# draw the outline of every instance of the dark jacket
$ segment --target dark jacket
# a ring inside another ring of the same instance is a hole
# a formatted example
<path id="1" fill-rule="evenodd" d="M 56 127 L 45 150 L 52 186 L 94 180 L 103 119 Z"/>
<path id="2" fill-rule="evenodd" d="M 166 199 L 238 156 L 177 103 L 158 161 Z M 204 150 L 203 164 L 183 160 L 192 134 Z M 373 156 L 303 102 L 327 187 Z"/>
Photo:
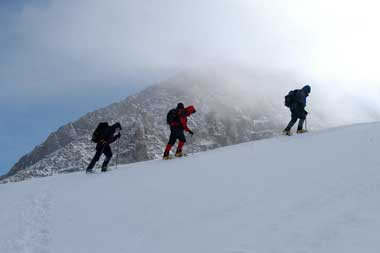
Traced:
<path id="1" fill-rule="evenodd" d="M 305 109 L 307 102 L 307 98 L 309 95 L 311 91 L 311 90 L 310 86 L 306 86 L 301 89 L 295 91 L 294 101 L 290 107 L 290 109 L 292 113 L 292 117 L 297 118 L 305 119 L 308 113 L 307 113 Z"/>
<path id="2" fill-rule="evenodd" d="M 294 101 L 292 105 L 289 107 L 292 109 L 303 109 L 306 107 L 307 101 L 307 97 L 309 96 L 310 92 L 311 91 L 310 86 L 306 86 L 301 89 L 295 91 Z"/>
<path id="3" fill-rule="evenodd" d="M 109 126 L 104 129 L 103 129 L 101 138 L 97 145 L 96 149 L 102 149 L 104 145 L 109 145 L 114 142 L 119 138 L 120 138 L 120 134 L 116 135 L 115 134 L 117 129 L 122 129 L 120 123 L 116 123 L 113 125 Z"/>

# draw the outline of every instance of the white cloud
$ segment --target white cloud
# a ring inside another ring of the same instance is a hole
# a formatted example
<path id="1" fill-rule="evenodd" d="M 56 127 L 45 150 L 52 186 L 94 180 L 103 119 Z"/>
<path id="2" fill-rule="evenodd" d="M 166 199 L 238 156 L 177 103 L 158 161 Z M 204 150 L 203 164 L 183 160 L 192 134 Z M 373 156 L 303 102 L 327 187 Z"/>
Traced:
<path id="1" fill-rule="evenodd" d="M 359 80 L 365 80 L 359 84 L 369 83 L 363 87 L 376 87 L 380 79 L 377 74 L 376 64 L 380 55 L 378 47 L 380 41 L 376 26 L 380 21 L 375 12 L 379 4 L 374 1 L 366 0 L 356 3 L 347 0 L 313 1 L 290 0 L 286 1 L 274 0 L 263 1 L 231 0 L 153 0 L 146 1 L 130 0 L 116 0 L 112 1 L 94 0 L 51 0 L 47 6 L 26 5 L 24 9 L 13 18 L 14 22 L 3 41 L 17 38 L 16 42 L 0 61 L 1 71 L 0 83 L 9 94 L 22 94 L 26 96 L 53 95 L 76 92 L 93 87 L 121 88 L 127 85 L 145 84 L 167 78 L 184 69 L 212 62 L 227 61 L 273 69 L 284 69 L 311 80 L 328 80 L 344 83 L 343 87 L 356 87 Z"/>

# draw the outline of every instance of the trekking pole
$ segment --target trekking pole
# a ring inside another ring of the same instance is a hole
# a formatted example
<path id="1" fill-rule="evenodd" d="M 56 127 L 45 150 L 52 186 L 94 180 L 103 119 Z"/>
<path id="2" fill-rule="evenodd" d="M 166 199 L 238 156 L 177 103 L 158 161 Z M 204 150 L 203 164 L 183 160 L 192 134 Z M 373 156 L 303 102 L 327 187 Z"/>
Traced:
<path id="1" fill-rule="evenodd" d="M 105 144 L 103 144 L 102 150 L 100 154 L 103 155 L 104 150 L 105 148 Z M 100 168 L 100 164 L 98 164 L 96 168 Z"/>
<path id="2" fill-rule="evenodd" d="M 193 139 L 193 135 L 191 135 L 191 155 L 195 154 L 194 153 Z"/>
<path id="3" fill-rule="evenodd" d="M 307 122 L 307 118 L 305 118 L 305 130 L 308 131 Z"/>
<path id="4" fill-rule="evenodd" d="M 116 164 L 115 168 L 116 170 L 118 166 L 118 162 L 119 150 L 120 142 L 120 138 L 118 138 L 117 148 L 116 161 L 115 160 Z"/>

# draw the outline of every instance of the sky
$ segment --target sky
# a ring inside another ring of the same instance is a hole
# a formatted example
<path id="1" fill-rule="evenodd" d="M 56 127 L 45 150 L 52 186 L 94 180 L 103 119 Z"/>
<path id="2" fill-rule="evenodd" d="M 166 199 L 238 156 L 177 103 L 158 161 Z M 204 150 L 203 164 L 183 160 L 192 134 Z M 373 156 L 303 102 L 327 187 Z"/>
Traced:
<path id="1" fill-rule="evenodd" d="M 301 77 L 299 82 L 324 82 L 331 85 L 340 85 L 343 89 L 380 96 L 379 84 L 380 80 L 377 69 L 380 56 L 380 35 L 378 29 L 380 18 L 377 14 L 380 4 L 375 1 L 325 0 L 313 1 L 291 0 L 146 0 L 115 0 L 111 1 L 93 0 L 1 0 L 0 6 L 0 113 L 2 117 L 0 124 L 1 155 L 0 160 L 0 174 L 4 173 L 24 154 L 43 141 L 50 132 L 90 111 L 122 99 L 150 85 L 166 79 L 190 68 L 225 62 L 229 62 L 278 71 L 287 71 Z"/>

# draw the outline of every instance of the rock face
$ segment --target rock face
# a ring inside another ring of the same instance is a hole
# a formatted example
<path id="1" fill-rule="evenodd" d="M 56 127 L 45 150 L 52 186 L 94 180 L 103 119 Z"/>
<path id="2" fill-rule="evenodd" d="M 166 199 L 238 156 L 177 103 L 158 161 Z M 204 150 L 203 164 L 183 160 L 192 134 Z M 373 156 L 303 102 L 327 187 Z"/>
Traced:
<path id="1" fill-rule="evenodd" d="M 283 90 L 275 95 L 265 89 L 275 82 L 280 81 L 285 84 L 295 84 L 289 77 L 270 77 L 263 75 L 248 74 L 243 71 L 236 71 L 220 74 L 220 71 L 209 71 L 205 73 L 188 73 L 151 87 L 135 95 L 128 97 L 124 100 L 87 114 L 76 121 L 63 126 L 49 135 L 45 142 L 35 147 L 32 152 L 22 157 L 0 181 L 4 183 L 23 180 L 33 177 L 37 177 L 82 170 L 86 168 L 94 153 L 95 144 L 90 141 L 92 132 L 99 122 L 107 121 L 111 123 L 119 122 L 123 125 L 123 130 L 119 148 L 119 163 L 130 163 L 152 159 L 159 159 L 162 155 L 164 146 L 168 140 L 169 130 L 166 124 L 166 113 L 179 102 L 195 105 L 197 112 L 189 120 L 189 126 L 195 133 L 192 142 L 185 146 L 185 150 L 197 152 L 233 144 L 271 137 L 279 133 L 288 119 L 288 114 L 283 107 Z M 246 82 L 251 82 L 249 91 L 244 89 Z M 113 150 L 115 155 L 117 148 L 117 143 L 113 143 Z M 111 165 L 116 161 L 112 159 Z"/>

